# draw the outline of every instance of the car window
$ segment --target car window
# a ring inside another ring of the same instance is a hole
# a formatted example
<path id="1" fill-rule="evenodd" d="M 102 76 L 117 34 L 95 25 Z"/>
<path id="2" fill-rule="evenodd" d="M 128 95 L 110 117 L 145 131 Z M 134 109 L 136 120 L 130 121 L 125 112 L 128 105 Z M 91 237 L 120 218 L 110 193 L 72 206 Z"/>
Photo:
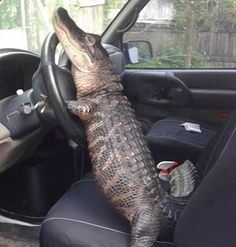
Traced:
<path id="1" fill-rule="evenodd" d="M 126 56 L 127 68 L 234 68 L 236 64 L 236 7 L 235 0 L 195 0 L 191 1 L 187 0 L 151 0 L 141 12 L 135 24 L 129 31 L 125 33 L 123 40 L 124 50 L 130 56 Z"/>
<path id="2" fill-rule="evenodd" d="M 62 6 L 66 8 L 77 24 L 86 31 L 101 34 L 126 2 L 127 0 L 116 1 L 112 0 L 20 0 L 0 0 L 0 48 L 18 48 L 28 50 L 36 53 L 40 53 L 41 46 L 44 39 L 49 32 L 52 31 L 51 16 L 53 9 L 58 6 Z"/>

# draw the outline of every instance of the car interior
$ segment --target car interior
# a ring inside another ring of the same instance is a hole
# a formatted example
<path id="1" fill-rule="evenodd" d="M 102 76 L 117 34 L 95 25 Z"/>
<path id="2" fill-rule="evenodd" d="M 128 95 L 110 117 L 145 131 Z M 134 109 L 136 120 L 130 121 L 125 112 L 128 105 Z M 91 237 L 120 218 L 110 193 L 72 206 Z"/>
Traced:
<path id="1" fill-rule="evenodd" d="M 0 50 L 0 215 L 0 246 L 16 246 L 67 247 L 71 246 L 112 247 L 129 246 L 131 233 L 130 224 L 106 200 L 99 189 L 94 178 L 84 131 L 81 121 L 70 114 L 64 101 L 76 99 L 76 91 L 71 73 L 71 63 L 63 49 L 57 62 L 55 61 L 56 51 L 59 42 L 53 31 L 45 38 L 40 55 L 25 50 L 6 48 Z M 149 1 L 137 0 L 129 0 L 102 35 L 101 40 L 114 66 L 116 73 L 120 76 L 125 94 L 131 103 L 137 117 L 141 124 L 154 159 L 157 165 L 163 161 L 174 161 L 180 164 L 187 160 L 191 161 L 197 169 L 199 183 L 190 197 L 173 230 L 167 234 L 163 233 L 157 241 L 155 246 L 198 247 L 202 246 L 213 247 L 234 247 L 236 242 L 235 229 L 236 182 L 235 177 L 236 116 L 234 111 L 236 102 L 236 75 L 235 68 L 170 68 L 147 68 L 127 66 L 133 60 L 124 39 L 131 39 L 128 33 L 134 29 L 139 14 Z M 135 40 L 141 41 L 140 37 L 135 32 Z"/>

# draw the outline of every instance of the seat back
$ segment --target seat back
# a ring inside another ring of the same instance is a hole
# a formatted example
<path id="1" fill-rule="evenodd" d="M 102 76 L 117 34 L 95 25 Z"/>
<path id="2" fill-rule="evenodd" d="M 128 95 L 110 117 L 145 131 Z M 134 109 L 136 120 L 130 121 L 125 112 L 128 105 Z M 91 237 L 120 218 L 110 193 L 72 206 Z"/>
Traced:
<path id="1" fill-rule="evenodd" d="M 234 129 L 236 125 L 236 111 L 235 111 L 227 123 L 222 129 L 218 131 L 204 150 L 199 158 L 197 165 L 201 178 L 204 178 L 214 165 L 219 158 Z"/>
<path id="2" fill-rule="evenodd" d="M 106 50 L 108 54 L 110 59 L 113 64 L 115 71 L 118 75 L 122 75 L 122 74 L 124 71 L 124 56 L 122 51 L 118 48 L 114 46 L 107 44 L 103 44 L 103 46 Z"/>
<path id="3" fill-rule="evenodd" d="M 236 115 L 234 114 L 212 148 L 205 154 L 207 162 L 205 164 L 205 173 L 206 175 L 184 209 L 176 226 L 174 236 L 174 241 L 177 247 L 183 247 L 235 247 L 236 245 Z M 202 159 L 202 167 L 203 163 L 204 159 Z"/>

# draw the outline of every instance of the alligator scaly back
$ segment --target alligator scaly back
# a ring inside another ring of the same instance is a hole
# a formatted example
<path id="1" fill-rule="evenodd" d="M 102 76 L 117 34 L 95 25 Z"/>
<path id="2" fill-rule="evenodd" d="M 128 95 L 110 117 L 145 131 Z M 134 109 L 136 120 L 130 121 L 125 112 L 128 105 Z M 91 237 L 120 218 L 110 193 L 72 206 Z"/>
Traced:
<path id="1" fill-rule="evenodd" d="M 122 93 L 122 87 L 119 76 L 115 74 L 112 64 L 105 49 L 101 46 L 100 37 L 96 35 L 86 33 L 76 26 L 74 22 L 69 16 L 66 10 L 59 8 L 55 10 L 52 18 L 55 31 L 59 39 L 72 63 L 72 73 L 77 90 L 77 101 L 68 102 L 68 107 L 72 113 L 80 117 L 84 125 L 87 137 L 88 145 L 94 174 L 98 184 L 105 196 L 114 207 L 130 221 L 132 229 L 131 247 L 152 247 L 162 228 L 166 226 L 167 216 L 163 206 L 168 200 L 168 196 L 161 187 L 155 165 L 141 128 L 140 124 L 137 120 L 128 100 Z"/>

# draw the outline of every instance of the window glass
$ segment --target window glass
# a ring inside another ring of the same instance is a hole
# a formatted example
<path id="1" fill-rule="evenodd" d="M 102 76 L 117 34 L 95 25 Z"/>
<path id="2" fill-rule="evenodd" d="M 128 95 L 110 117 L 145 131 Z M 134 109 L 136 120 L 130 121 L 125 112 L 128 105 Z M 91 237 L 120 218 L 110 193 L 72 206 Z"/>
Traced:
<path id="1" fill-rule="evenodd" d="M 65 7 L 78 25 L 85 31 L 100 34 L 104 31 L 107 26 L 127 1 L 128 0 L 123 0 L 119 1 L 115 0 L 0 0 L 0 48 L 18 48 L 32 51 L 36 53 L 40 53 L 41 46 L 44 39 L 49 32 L 52 31 L 51 18 L 52 12 L 55 7 L 60 6 Z"/>
<path id="2" fill-rule="evenodd" d="M 141 12 L 137 21 L 133 27 L 124 35 L 124 48 L 129 55 L 127 62 L 127 67 L 150 68 L 231 68 L 236 67 L 236 0 L 151 0 Z"/>

